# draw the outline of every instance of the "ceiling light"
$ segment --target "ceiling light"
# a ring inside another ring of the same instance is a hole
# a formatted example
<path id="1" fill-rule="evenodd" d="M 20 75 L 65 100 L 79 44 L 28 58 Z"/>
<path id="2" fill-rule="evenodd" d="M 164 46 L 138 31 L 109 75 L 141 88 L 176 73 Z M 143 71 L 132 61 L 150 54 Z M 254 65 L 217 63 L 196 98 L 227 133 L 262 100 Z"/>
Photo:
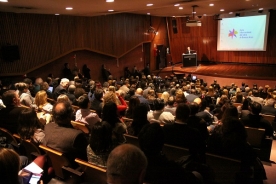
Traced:
<path id="1" fill-rule="evenodd" d="M 178 8 L 182 10 L 183 8 L 184 7 L 180 7 Z"/>
<path id="2" fill-rule="evenodd" d="M 64 9 L 68 10 L 72 10 L 74 8 L 70 7 L 67 7 Z"/>
<path id="3" fill-rule="evenodd" d="M 106 0 L 106 2 L 114 2 L 114 0 Z"/>
<path id="4" fill-rule="evenodd" d="M 173 6 L 180 6 L 180 4 L 176 4 Z"/>
<path id="5" fill-rule="evenodd" d="M 59 14 L 54 14 L 57 15 L 61 15 Z"/>
<path id="6" fill-rule="evenodd" d="M 214 4 L 209 4 L 209 6 L 214 6 Z"/>
<path id="7" fill-rule="evenodd" d="M 224 11 L 224 9 L 220 9 L 220 11 Z"/>
<path id="8" fill-rule="evenodd" d="M 153 4 L 149 3 L 151 4 L 147 4 L 146 6 L 153 6 Z"/>
<path id="9" fill-rule="evenodd" d="M 259 8 L 259 10 L 263 10 L 263 8 Z"/>
<path id="10" fill-rule="evenodd" d="M 233 14 L 233 12 L 229 12 L 229 14 Z"/>
<path id="11" fill-rule="evenodd" d="M 150 15 L 150 13 L 147 13 L 147 15 Z"/>
<path id="12" fill-rule="evenodd" d="M 8 0 L 0 0 L 0 2 L 8 2 Z"/>
<path id="13" fill-rule="evenodd" d="M 108 12 L 112 12 L 115 11 L 111 9 L 109 10 L 108 11 Z"/>

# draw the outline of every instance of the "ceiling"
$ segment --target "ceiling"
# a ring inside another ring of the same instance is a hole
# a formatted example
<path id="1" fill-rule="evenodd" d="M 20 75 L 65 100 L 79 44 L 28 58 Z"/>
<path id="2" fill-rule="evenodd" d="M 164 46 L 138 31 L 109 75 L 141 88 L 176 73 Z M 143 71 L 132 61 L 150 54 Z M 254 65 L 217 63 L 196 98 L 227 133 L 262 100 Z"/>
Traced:
<path id="1" fill-rule="evenodd" d="M 62 15 L 85 16 L 97 16 L 118 13 L 124 13 L 145 14 L 149 13 L 153 16 L 169 17 L 172 16 L 185 16 L 192 15 L 193 10 L 192 6 L 197 5 L 195 9 L 196 15 L 204 15 L 211 16 L 217 14 L 228 14 L 229 12 L 238 13 L 236 12 L 258 11 L 259 7 L 265 10 L 276 9 L 276 0 L 115 0 L 111 3 L 107 3 L 106 0 L 8 0 L 8 2 L 0 2 L 0 12 L 28 13 L 45 14 L 58 14 Z M 73 10 L 64 10 L 67 6 L 73 7 Z M 145 5 L 152 2 L 153 6 L 147 6 Z M 209 6 L 210 2 L 214 4 L 214 6 Z M 114 12 L 108 12 L 111 8 Z M 181 4 L 178 6 L 173 6 L 176 4 Z M 220 9 L 224 9 L 223 13 Z M 179 9 L 180 6 L 184 9 Z"/>

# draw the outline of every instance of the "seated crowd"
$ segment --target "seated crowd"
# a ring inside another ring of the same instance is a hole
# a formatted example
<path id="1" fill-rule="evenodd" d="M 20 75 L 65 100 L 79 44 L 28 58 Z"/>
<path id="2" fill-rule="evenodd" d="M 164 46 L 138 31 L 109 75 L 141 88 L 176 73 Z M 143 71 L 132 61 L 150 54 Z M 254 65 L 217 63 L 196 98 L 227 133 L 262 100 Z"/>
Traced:
<path id="1" fill-rule="evenodd" d="M 175 181 L 183 181 L 180 183 L 198 183 L 211 182 L 209 177 L 207 180 L 203 173 L 195 169 L 191 169 L 169 160 L 161 154 L 164 143 L 181 147 L 188 148 L 190 155 L 188 159 L 201 164 L 206 164 L 205 152 L 209 152 L 241 160 L 242 165 L 240 175 L 236 178 L 241 182 L 248 182 L 252 177 L 252 168 L 257 157 L 252 148 L 246 141 L 246 136 L 245 126 L 265 129 L 265 136 L 272 137 L 275 132 L 270 121 L 263 118 L 261 114 L 276 115 L 276 89 L 271 88 L 267 85 L 258 88 L 255 84 L 252 89 L 244 83 L 239 87 L 234 84 L 227 86 L 220 86 L 216 80 L 208 86 L 203 80 L 192 80 L 190 75 L 179 79 L 173 76 L 163 78 L 153 75 L 132 76 L 115 81 L 111 75 L 104 83 L 98 81 L 88 80 L 78 75 L 73 82 L 66 78 L 58 79 L 49 78 L 45 81 L 38 77 L 33 84 L 31 80 L 27 78 L 15 84 L 2 84 L 0 94 L 1 98 L 0 105 L 0 127 L 6 129 L 13 134 L 18 134 L 23 140 L 30 139 L 38 145 L 42 144 L 61 152 L 71 161 L 73 167 L 77 167 L 74 159 L 79 158 L 107 169 L 108 182 L 118 181 L 116 173 L 123 172 L 125 177 L 121 183 L 128 182 L 128 175 L 138 178 L 140 183 L 144 181 L 150 183 L 167 183 Z M 124 157 L 119 158 L 117 154 L 121 154 L 122 150 L 134 158 L 134 165 L 138 167 L 137 159 L 143 160 L 137 173 L 132 173 L 127 170 L 114 170 L 114 163 L 119 164 L 124 161 Z M 124 133 L 138 137 L 141 150 L 127 146 L 120 147 L 127 144 Z M 89 128 L 89 135 L 85 134 L 80 130 L 74 128 L 70 121 L 82 122 Z M 51 92 L 49 86 L 54 87 Z M 124 118 L 131 121 L 126 122 Z M 260 180 L 264 178 L 254 178 Z"/>

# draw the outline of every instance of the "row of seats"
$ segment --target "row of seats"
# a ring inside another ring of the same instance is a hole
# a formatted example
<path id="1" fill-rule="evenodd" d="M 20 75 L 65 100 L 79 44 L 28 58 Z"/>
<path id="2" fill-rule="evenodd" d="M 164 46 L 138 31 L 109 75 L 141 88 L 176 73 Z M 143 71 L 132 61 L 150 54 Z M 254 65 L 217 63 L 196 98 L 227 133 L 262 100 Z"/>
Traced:
<path id="1" fill-rule="evenodd" d="M 33 161 L 37 156 L 46 154 L 49 162 L 55 173 L 55 177 L 50 180 L 49 184 L 53 183 L 58 184 L 77 184 L 83 182 L 89 182 L 102 184 L 106 184 L 106 170 L 96 165 L 91 164 L 86 161 L 76 158 L 75 161 L 80 167 L 76 169 L 71 168 L 68 160 L 63 153 L 43 145 L 35 145 L 32 141 L 28 140 L 22 140 L 18 134 L 12 134 L 7 130 L 3 128 L 0 128 L 0 137 L 6 137 L 6 142 L 12 145 L 19 154 L 27 156 L 30 161 Z"/>

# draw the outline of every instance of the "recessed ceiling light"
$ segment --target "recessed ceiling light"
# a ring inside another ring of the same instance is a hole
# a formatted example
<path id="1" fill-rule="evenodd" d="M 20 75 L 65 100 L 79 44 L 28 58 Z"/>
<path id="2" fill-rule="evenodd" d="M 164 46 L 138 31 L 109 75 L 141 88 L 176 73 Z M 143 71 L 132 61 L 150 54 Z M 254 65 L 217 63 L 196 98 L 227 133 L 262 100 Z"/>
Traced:
<path id="1" fill-rule="evenodd" d="M 176 4 L 173 6 L 180 6 L 180 4 Z"/>
<path id="2" fill-rule="evenodd" d="M 8 2 L 8 0 L 0 0 L 0 2 Z"/>
<path id="3" fill-rule="evenodd" d="M 203 16 L 207 16 L 207 14 L 203 14 Z"/>
<path id="4" fill-rule="evenodd" d="M 192 14 L 196 14 L 196 12 L 192 12 Z"/>
<path id="5" fill-rule="evenodd" d="M 153 6 L 153 4 L 149 3 L 151 4 L 147 4 L 146 6 Z"/>
<path id="6" fill-rule="evenodd" d="M 74 8 L 70 7 L 67 7 L 64 9 L 68 10 L 72 10 Z"/>
<path id="7" fill-rule="evenodd" d="M 233 12 L 229 12 L 229 14 L 233 14 Z"/>
<path id="8" fill-rule="evenodd" d="M 114 2 L 114 0 L 106 0 L 106 2 Z"/>
<path id="9" fill-rule="evenodd" d="M 150 15 L 150 13 L 147 13 L 147 15 Z"/>
<path id="10" fill-rule="evenodd" d="M 259 10 L 263 10 L 263 8 L 259 8 Z"/>
<path id="11" fill-rule="evenodd" d="M 109 10 L 108 11 L 108 12 L 112 12 L 115 11 L 111 9 Z"/>
<path id="12" fill-rule="evenodd" d="M 184 7 L 180 7 L 178 8 L 182 10 L 183 8 Z"/>
<path id="13" fill-rule="evenodd" d="M 209 6 L 213 6 L 215 5 L 211 3 L 210 5 L 209 3 Z"/>
<path id="14" fill-rule="evenodd" d="M 224 11 L 224 9 L 220 9 L 220 11 Z"/>
<path id="15" fill-rule="evenodd" d="M 54 14 L 57 15 L 61 15 L 59 14 Z"/>

